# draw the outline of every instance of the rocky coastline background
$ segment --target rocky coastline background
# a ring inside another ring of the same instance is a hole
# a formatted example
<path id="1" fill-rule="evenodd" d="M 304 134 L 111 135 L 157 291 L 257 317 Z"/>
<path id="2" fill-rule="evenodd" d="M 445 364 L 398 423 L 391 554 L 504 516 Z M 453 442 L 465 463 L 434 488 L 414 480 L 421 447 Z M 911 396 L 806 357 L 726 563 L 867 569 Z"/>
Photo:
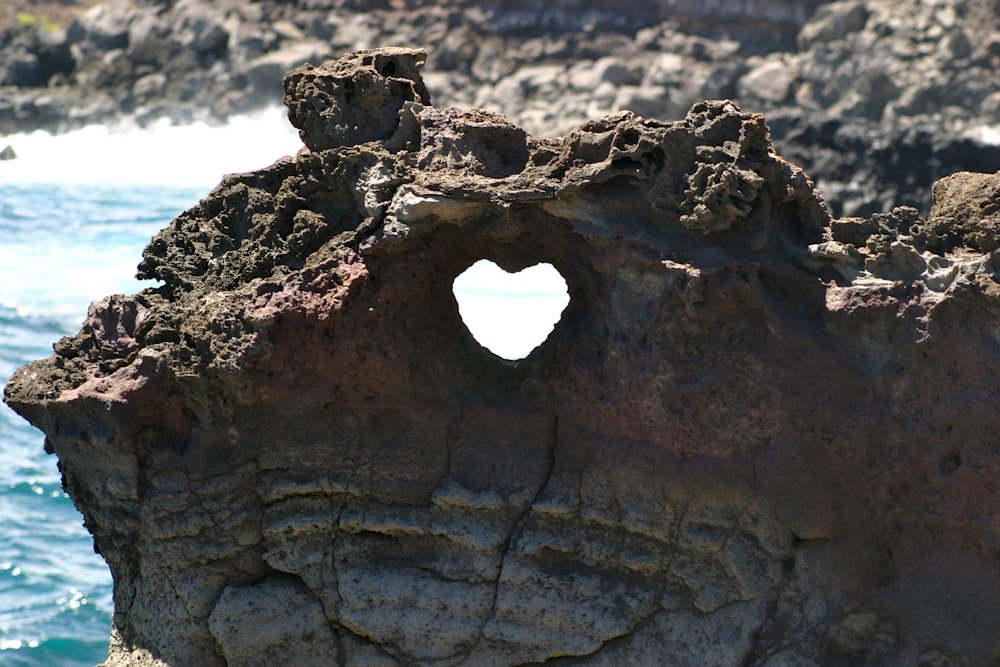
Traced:
<path id="1" fill-rule="evenodd" d="M 693 104 L 704 99 L 733 98 L 745 112 L 765 112 L 777 149 L 815 179 L 834 215 L 867 215 L 907 204 L 928 212 L 932 182 L 958 170 L 993 172 L 1000 166 L 1000 147 L 984 140 L 984 126 L 1000 126 L 1000 5 L 989 0 L 746 2 L 560 0 L 552 3 L 400 0 L 301 0 L 294 2 L 227 0 L 112 0 L 108 2 L 29 3 L 24 12 L 0 16 L 6 25 L 0 34 L 0 134 L 43 129 L 59 133 L 93 123 L 148 122 L 161 118 L 223 122 L 232 115 L 281 104 L 281 74 L 304 62 L 318 63 L 351 51 L 379 46 L 416 45 L 429 51 L 427 86 L 436 104 L 497 110 L 537 136 L 563 135 L 586 120 L 624 109 L 667 121 L 681 119 Z"/>

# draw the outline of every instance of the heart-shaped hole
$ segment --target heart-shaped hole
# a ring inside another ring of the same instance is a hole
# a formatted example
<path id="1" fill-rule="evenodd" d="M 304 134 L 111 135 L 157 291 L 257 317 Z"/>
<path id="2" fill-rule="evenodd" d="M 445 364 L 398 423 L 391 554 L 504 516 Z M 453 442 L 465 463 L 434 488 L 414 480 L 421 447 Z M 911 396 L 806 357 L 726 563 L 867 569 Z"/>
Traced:
<path id="1" fill-rule="evenodd" d="M 510 360 L 522 359 L 545 340 L 558 322 L 569 301 L 566 281 L 551 264 L 541 263 L 512 274 L 487 259 L 476 262 L 454 280 L 453 289 L 462 319 L 477 342 L 498 356 Z"/>

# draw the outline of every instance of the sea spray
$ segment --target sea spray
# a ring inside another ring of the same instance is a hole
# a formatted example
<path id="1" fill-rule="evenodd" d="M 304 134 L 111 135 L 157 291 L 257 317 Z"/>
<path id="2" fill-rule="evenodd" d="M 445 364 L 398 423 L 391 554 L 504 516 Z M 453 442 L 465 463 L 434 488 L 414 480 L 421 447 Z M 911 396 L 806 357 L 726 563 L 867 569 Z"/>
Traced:
<path id="1" fill-rule="evenodd" d="M 1000 124 L 996 125 L 985 125 L 980 128 L 980 140 L 985 143 L 991 145 L 1000 145 Z"/>
<path id="2" fill-rule="evenodd" d="M 247 115 L 233 117 L 226 125 L 213 126 L 201 122 L 188 125 L 175 125 L 166 118 L 146 128 L 91 126 L 62 135 L 53 135 L 41 131 L 4 137 L 3 143 L 10 146 L 17 155 L 17 159 L 0 162 L 0 183 L 119 184 L 211 188 L 225 174 L 261 168 L 284 156 L 295 154 L 302 146 L 296 130 L 288 123 L 283 110 L 275 108 Z"/>

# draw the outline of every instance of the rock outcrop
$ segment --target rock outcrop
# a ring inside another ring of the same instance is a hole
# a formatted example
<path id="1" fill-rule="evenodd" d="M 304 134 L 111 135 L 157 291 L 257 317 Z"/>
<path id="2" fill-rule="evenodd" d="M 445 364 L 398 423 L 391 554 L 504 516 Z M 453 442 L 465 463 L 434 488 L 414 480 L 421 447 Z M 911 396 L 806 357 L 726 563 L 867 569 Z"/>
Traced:
<path id="1" fill-rule="evenodd" d="M 928 213 L 932 182 L 955 171 L 993 171 L 1000 167 L 1000 147 L 984 143 L 983 126 L 1000 126 L 1000 95 L 994 82 L 1000 66 L 1000 12 L 991 0 L 836 0 L 720 0 L 709 3 L 691 0 L 557 0 L 553 2 L 441 0 L 313 0 L 294 2 L 227 0 L 111 0 L 83 14 L 59 32 L 28 25 L 0 33 L 0 132 L 64 129 L 124 119 L 144 124 L 162 117 L 220 122 L 233 115 L 281 102 L 280 76 L 292 67 L 362 49 L 401 44 L 419 44 L 431 52 L 427 88 L 440 103 L 498 110 L 538 137 L 564 134 L 590 119 L 623 110 L 667 120 L 682 119 L 693 104 L 705 99 L 730 98 L 747 111 L 767 113 L 779 151 L 810 171 L 836 215 L 870 215 L 906 203 Z"/>
<path id="2" fill-rule="evenodd" d="M 401 664 L 768 665 L 983 665 L 1000 651 L 1000 520 L 994 494 L 1000 468 L 1000 379 L 995 372 L 1000 328 L 1000 174 L 957 174 L 938 183 L 928 219 L 906 206 L 868 218 L 832 219 L 808 176 L 774 152 L 764 118 L 722 101 L 696 103 L 681 121 L 663 123 L 625 112 L 587 123 L 558 140 L 533 137 L 497 113 L 430 106 L 419 72 L 423 52 L 385 48 L 286 76 L 286 103 L 307 147 L 259 172 L 233 175 L 151 241 L 138 271 L 163 286 L 94 303 L 81 331 L 11 377 L 4 400 L 42 430 L 116 583 L 110 665 Z M 570 303 L 549 339 L 521 362 L 505 362 L 476 344 L 458 316 L 452 279 L 481 257 L 514 271 L 544 261 L 555 265 L 569 285 Z"/>

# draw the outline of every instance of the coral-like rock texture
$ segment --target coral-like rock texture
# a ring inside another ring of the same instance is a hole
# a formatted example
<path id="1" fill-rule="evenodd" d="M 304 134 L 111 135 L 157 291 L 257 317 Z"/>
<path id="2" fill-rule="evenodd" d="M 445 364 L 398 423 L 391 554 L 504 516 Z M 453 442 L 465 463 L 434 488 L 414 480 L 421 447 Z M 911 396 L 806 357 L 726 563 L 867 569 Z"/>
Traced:
<path id="1" fill-rule="evenodd" d="M 115 578 L 115 612 L 108 665 L 486 665 L 539 664 L 704 666 L 987 665 L 1000 657 L 1000 477 L 1000 175 L 963 173 L 939 182 L 928 220 L 905 206 L 875 217 L 832 219 L 808 176 L 774 152 L 765 119 L 721 100 L 699 103 L 680 121 L 665 123 L 624 112 L 591 122 L 560 138 L 536 139 L 494 112 L 431 107 L 418 71 L 425 54 L 414 49 L 380 49 L 286 75 L 286 103 L 307 147 L 263 170 L 231 176 L 151 241 L 138 272 L 162 286 L 94 303 L 79 334 L 56 343 L 54 355 L 17 371 L 6 388 L 8 404 L 45 432 L 71 494 Z M 570 301 L 551 337 L 520 362 L 504 361 L 482 348 L 465 329 L 451 289 L 453 278 L 482 257 L 513 271 L 548 261 L 567 279 Z"/>

